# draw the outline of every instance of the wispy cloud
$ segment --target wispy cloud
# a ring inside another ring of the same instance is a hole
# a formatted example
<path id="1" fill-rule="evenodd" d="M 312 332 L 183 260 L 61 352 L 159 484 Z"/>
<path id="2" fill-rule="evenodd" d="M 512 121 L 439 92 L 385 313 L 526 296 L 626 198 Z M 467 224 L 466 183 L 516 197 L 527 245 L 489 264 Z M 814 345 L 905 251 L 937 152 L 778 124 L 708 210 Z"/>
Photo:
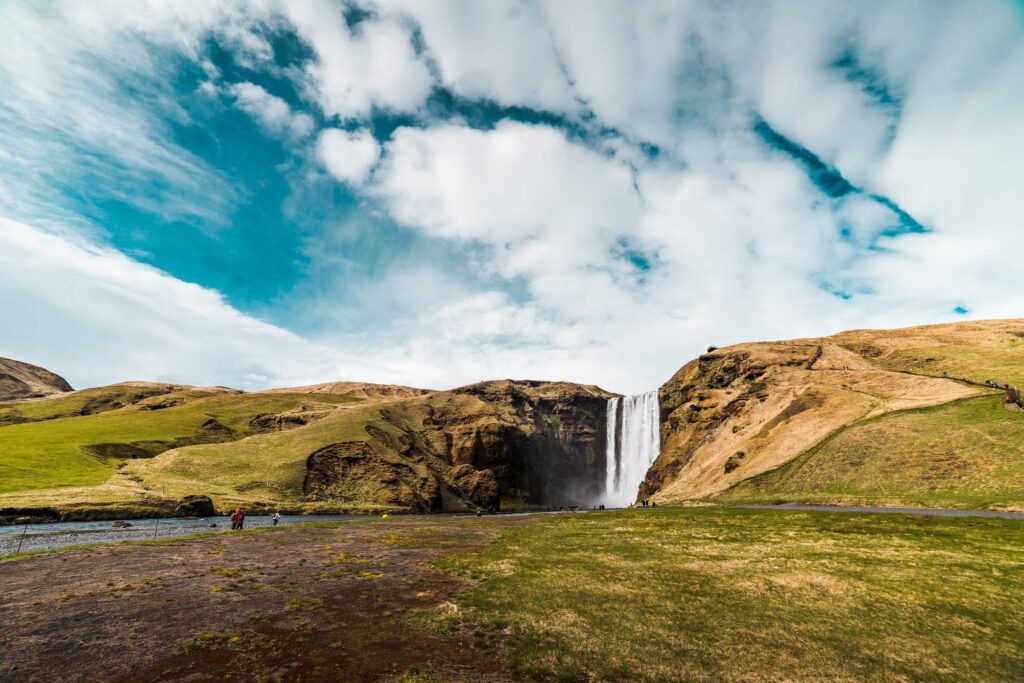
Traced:
<path id="1" fill-rule="evenodd" d="M 286 101 L 273 95 L 261 86 L 246 82 L 230 84 L 225 90 L 234 98 L 237 107 L 255 118 L 268 134 L 281 137 L 292 142 L 299 142 L 310 134 L 314 128 L 314 120 L 310 115 L 300 112 L 293 112 Z"/>

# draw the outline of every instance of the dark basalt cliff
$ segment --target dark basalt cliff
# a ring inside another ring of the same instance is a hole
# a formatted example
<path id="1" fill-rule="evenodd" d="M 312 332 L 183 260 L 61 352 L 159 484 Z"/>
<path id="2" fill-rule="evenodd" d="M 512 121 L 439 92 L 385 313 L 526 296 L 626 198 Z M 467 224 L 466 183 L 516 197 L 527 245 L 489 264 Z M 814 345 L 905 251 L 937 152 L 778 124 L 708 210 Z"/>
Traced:
<path id="1" fill-rule="evenodd" d="M 303 491 L 309 501 L 371 500 L 383 504 L 400 505 L 418 511 L 462 510 L 500 508 L 501 501 L 537 505 L 585 503 L 600 494 L 605 468 L 605 406 L 610 394 L 597 388 L 566 383 L 500 380 L 383 404 L 376 419 L 365 424 L 366 440 L 341 442 L 324 446 L 309 456 Z"/>
<path id="2" fill-rule="evenodd" d="M 600 494 L 605 472 L 605 414 L 607 399 L 614 396 L 595 387 L 555 382 L 519 381 L 494 381 L 472 385 L 449 392 L 451 396 L 436 395 L 429 403 L 430 414 L 422 434 L 443 459 L 453 466 L 470 465 L 476 469 L 494 471 L 500 496 L 537 504 L 562 504 L 587 501 Z"/>

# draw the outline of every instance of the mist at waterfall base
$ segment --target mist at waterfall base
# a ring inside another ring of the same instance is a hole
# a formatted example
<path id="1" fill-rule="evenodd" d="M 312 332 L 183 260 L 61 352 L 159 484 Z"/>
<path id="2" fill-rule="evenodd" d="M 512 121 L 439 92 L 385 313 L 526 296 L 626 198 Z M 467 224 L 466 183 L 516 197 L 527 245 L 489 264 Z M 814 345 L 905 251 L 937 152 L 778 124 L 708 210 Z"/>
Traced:
<path id="1" fill-rule="evenodd" d="M 600 503 L 610 507 L 623 507 L 631 505 L 637 498 L 639 488 L 648 470 L 660 453 L 660 414 L 658 390 L 633 396 L 610 398 L 607 405 L 607 427 L 606 476 L 605 489 Z"/>

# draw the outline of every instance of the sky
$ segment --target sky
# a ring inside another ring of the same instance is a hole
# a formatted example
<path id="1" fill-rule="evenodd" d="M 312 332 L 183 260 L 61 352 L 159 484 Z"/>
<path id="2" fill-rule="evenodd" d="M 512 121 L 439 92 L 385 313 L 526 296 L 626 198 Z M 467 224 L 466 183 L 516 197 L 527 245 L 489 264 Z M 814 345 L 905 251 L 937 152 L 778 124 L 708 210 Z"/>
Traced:
<path id="1" fill-rule="evenodd" d="M 829 334 L 850 328 L 887 327 L 1022 315 L 1024 271 L 1024 4 L 1015 0 L 843 2 L 688 0 L 349 0 L 135 0 L 7 1 L 0 3 L 0 355 L 48 367 L 79 387 L 142 379 L 255 389 L 342 379 L 447 388 L 492 378 L 568 380 L 629 394 L 654 389 L 709 345 Z"/>

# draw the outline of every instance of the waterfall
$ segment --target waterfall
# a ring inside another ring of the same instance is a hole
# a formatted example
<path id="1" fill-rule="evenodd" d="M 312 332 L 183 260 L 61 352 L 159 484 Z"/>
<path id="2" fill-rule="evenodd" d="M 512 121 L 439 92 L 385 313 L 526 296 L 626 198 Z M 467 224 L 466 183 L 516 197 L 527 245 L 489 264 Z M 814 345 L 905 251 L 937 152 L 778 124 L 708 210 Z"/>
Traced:
<path id="1" fill-rule="evenodd" d="M 657 390 L 633 396 L 609 399 L 607 406 L 607 426 L 606 475 L 605 492 L 601 502 L 609 506 L 619 507 L 631 505 L 637 497 L 639 486 L 651 465 L 660 453 L 660 411 Z"/>

